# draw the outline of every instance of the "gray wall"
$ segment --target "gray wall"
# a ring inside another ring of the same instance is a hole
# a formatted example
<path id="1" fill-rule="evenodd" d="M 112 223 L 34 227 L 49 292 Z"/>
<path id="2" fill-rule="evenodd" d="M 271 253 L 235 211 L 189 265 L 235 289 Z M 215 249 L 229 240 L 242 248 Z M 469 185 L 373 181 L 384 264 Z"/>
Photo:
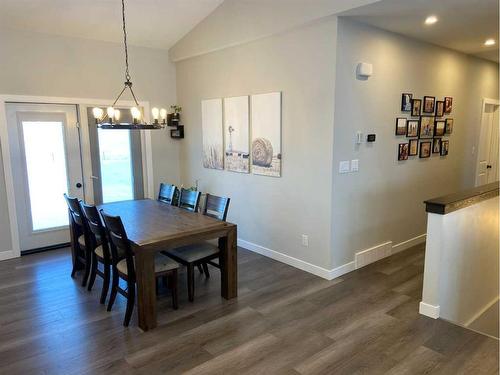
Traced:
<path id="1" fill-rule="evenodd" d="M 476 155 L 472 154 L 472 147 L 478 142 L 482 97 L 498 98 L 498 64 L 478 59 L 340 18 L 338 32 L 333 172 L 332 219 L 332 246 L 334 267 L 353 260 L 355 253 L 387 241 L 397 244 L 426 232 L 426 218 L 423 200 L 450 193 L 473 185 Z M 397 144 L 406 141 L 406 137 L 394 136 L 396 116 L 408 117 L 399 110 L 402 92 L 409 92 L 420 98 L 426 95 L 438 97 L 452 96 L 455 101 L 452 116 L 455 120 L 454 132 L 450 137 L 450 153 L 445 159 L 433 155 L 429 160 L 416 157 L 404 162 L 397 162 Z M 339 160 L 360 159 L 360 172 L 343 175 L 338 174 Z M 357 148 L 354 143 L 356 130 L 377 133 L 377 142 L 370 146 L 364 144 Z M 374 75 L 365 81 L 355 79 L 355 70 L 358 62 L 373 63 Z"/>
<path id="2" fill-rule="evenodd" d="M 0 94 L 7 94 L 107 99 L 114 99 L 123 85 L 123 47 L 119 44 L 22 32 L 1 30 L 0 35 Z M 175 66 L 168 62 L 168 51 L 143 48 L 130 47 L 130 62 L 135 92 L 141 100 L 150 101 L 151 106 L 169 106 L 176 102 L 175 83 Z M 168 131 L 158 131 L 152 139 L 153 149 L 153 166 L 155 186 L 161 181 L 179 182 L 179 165 L 178 160 L 179 142 L 170 139 Z M 9 226 L 0 219 L 0 250 L 10 250 L 10 235 Z M 7 212 L 4 175 L 0 172 L 0 212 Z"/>
<path id="3" fill-rule="evenodd" d="M 331 172 L 336 34 L 336 18 L 330 18 L 289 32 L 230 48 L 181 61 L 176 64 L 178 102 L 183 106 L 186 134 L 181 150 L 181 177 L 184 185 L 192 185 L 196 179 L 200 179 L 200 189 L 211 193 L 230 196 L 231 202 L 228 219 L 238 224 L 239 238 L 328 269 L 330 265 Z M 282 137 L 283 151 L 282 178 L 275 178 L 204 169 L 202 165 L 201 99 L 263 93 L 282 90 Z M 302 247 L 301 234 L 309 234 L 309 247 Z"/>

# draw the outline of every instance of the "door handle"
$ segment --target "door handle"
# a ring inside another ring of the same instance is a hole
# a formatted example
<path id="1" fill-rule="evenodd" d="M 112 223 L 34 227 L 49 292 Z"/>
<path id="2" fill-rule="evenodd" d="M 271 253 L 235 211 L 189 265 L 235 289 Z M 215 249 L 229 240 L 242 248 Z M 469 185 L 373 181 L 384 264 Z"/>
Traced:
<path id="1" fill-rule="evenodd" d="M 75 186 L 77 187 L 75 188 L 81 188 L 82 186 L 83 185 L 79 182 L 78 183 L 77 182 Z"/>
<path id="2" fill-rule="evenodd" d="M 490 169 L 492 168 L 492 165 L 486 165 L 488 166 L 485 168 Z"/>

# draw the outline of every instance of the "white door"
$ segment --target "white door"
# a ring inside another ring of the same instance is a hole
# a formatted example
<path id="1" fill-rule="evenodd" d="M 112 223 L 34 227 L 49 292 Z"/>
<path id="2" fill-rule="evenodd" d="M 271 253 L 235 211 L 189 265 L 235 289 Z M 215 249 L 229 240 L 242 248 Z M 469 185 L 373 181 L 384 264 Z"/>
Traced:
<path id="1" fill-rule="evenodd" d="M 9 103 L 6 105 L 9 140 L 15 192 L 15 198 L 21 251 L 50 247 L 69 242 L 69 221 L 66 203 L 63 197 L 64 193 L 83 199 L 82 170 L 80 151 L 79 133 L 77 125 L 77 105 L 27 104 Z"/>
<path id="2" fill-rule="evenodd" d="M 499 104 L 485 104 L 482 117 L 480 136 L 478 151 L 478 155 L 476 171 L 476 186 L 482 185 L 497 181 L 499 180 L 499 167 L 498 163 L 499 151 Z"/>

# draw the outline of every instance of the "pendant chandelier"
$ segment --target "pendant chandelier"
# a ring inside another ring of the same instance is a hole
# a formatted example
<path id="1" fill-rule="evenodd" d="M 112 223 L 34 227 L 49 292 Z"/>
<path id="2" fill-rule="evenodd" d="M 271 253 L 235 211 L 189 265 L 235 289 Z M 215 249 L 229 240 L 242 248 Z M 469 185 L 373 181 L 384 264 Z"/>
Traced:
<path id="1" fill-rule="evenodd" d="M 106 111 L 98 107 L 93 108 L 93 114 L 97 126 L 102 129 L 161 129 L 165 127 L 167 118 L 167 113 L 166 109 L 152 108 L 153 123 L 148 123 L 144 120 L 137 100 L 132 87 L 131 77 L 129 71 L 128 54 L 127 37 L 125 17 L 125 7 L 124 0 L 121 0 L 122 6 L 122 16 L 123 34 L 125 58 L 125 80 L 123 88 L 111 106 L 107 107 Z M 120 110 L 115 108 L 116 103 L 128 88 L 136 105 L 130 109 L 132 122 L 120 122 L 121 117 Z"/>

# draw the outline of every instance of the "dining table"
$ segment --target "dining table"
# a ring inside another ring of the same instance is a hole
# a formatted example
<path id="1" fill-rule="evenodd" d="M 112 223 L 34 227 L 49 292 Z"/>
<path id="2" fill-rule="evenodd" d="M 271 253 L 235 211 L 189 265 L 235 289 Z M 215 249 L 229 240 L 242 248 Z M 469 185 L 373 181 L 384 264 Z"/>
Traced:
<path id="1" fill-rule="evenodd" d="M 103 210 L 107 215 L 120 216 L 135 256 L 137 296 L 138 325 L 142 330 L 147 331 L 157 327 L 156 291 L 154 261 L 155 253 L 212 239 L 218 239 L 218 245 L 220 250 L 221 296 L 226 299 L 231 299 L 237 297 L 237 225 L 228 222 L 219 220 L 200 213 L 196 213 L 165 203 L 150 199 L 143 199 L 101 204 L 97 206 L 99 210 Z"/>

